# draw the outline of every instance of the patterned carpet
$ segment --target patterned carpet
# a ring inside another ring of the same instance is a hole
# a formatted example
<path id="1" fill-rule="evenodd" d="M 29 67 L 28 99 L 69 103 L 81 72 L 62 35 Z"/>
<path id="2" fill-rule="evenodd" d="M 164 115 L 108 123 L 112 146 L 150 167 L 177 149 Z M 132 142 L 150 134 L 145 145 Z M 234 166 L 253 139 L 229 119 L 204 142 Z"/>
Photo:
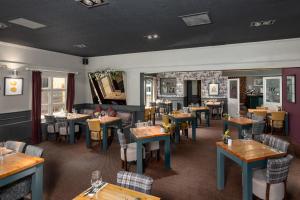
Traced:
<path id="1" fill-rule="evenodd" d="M 157 161 L 154 159 L 150 160 L 146 169 L 145 174 L 154 178 L 154 182 L 152 194 L 167 200 L 180 200 L 199 199 L 216 200 L 220 199 L 225 200 L 240 200 L 242 196 L 241 168 L 230 160 L 226 160 L 226 183 L 224 191 L 218 191 L 216 187 L 216 149 L 215 142 L 221 139 L 222 125 L 221 121 L 212 121 L 210 128 L 197 128 L 197 141 L 195 142 L 182 137 L 180 145 L 172 145 L 171 154 L 171 164 L 172 170 L 165 170 L 163 166 L 163 160 Z M 44 198 L 47 200 L 69 200 L 90 186 L 90 175 L 93 170 L 101 170 L 103 175 L 103 180 L 112 183 L 116 183 L 116 173 L 121 170 L 120 151 L 120 147 L 115 138 L 107 153 L 99 152 L 99 146 L 96 146 L 92 149 L 86 149 L 83 137 L 76 144 L 72 145 L 63 142 L 47 141 L 39 145 L 45 149 L 44 186 Z M 288 192 L 288 199 L 299 199 L 300 193 L 300 159 L 296 158 L 293 161 L 290 171 L 287 188 Z M 135 165 L 131 165 L 130 171 L 135 171 Z"/>

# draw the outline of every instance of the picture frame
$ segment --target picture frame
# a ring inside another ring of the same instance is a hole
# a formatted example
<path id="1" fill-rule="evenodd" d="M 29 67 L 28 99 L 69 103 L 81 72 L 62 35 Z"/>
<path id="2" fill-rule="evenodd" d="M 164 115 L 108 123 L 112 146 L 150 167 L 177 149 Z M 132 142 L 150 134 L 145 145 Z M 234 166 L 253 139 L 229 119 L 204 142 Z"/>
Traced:
<path id="1" fill-rule="evenodd" d="M 263 86 L 263 79 L 254 79 L 253 84 L 255 86 Z"/>
<path id="2" fill-rule="evenodd" d="M 286 83 L 287 101 L 291 103 L 296 103 L 296 76 L 294 75 L 287 75 L 286 78 Z"/>
<path id="3" fill-rule="evenodd" d="M 219 84 L 214 83 L 210 83 L 209 86 L 209 95 L 212 96 L 218 96 L 219 94 Z"/>
<path id="4" fill-rule="evenodd" d="M 160 94 L 163 95 L 176 95 L 176 87 L 177 79 L 175 78 L 161 78 L 160 81 Z"/>
<path id="5" fill-rule="evenodd" d="M 16 78 L 8 77 L 4 77 L 4 96 L 12 96 L 23 95 L 23 85 L 24 79 L 22 78 Z"/>

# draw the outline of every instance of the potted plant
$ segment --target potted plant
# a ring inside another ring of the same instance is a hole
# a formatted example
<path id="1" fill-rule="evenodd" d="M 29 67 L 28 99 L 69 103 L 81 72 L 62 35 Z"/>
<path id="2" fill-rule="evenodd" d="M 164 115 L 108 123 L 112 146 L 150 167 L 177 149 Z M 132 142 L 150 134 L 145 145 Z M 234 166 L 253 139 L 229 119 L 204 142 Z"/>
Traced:
<path id="1" fill-rule="evenodd" d="M 227 120 L 231 117 L 230 116 L 228 113 L 224 113 L 223 116 L 224 119 Z"/>
<path id="2" fill-rule="evenodd" d="M 228 128 L 223 135 L 223 142 L 226 144 L 228 144 L 228 139 L 232 138 L 231 137 L 230 135 L 230 131 Z"/>

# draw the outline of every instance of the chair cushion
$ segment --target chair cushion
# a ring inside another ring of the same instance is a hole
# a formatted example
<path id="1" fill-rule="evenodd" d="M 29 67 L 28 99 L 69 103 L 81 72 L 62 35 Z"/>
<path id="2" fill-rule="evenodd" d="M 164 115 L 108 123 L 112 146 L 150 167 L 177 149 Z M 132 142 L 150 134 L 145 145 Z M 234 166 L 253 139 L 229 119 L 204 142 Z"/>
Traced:
<path id="1" fill-rule="evenodd" d="M 53 124 L 49 124 L 48 126 L 47 124 L 47 132 L 50 133 L 55 133 L 56 131 L 55 130 L 55 126 Z"/>
<path id="2" fill-rule="evenodd" d="M 261 199 L 265 199 L 266 193 L 267 184 L 266 177 L 266 169 L 258 169 L 253 171 L 253 183 L 252 181 L 253 187 L 253 194 L 260 198 Z M 282 200 L 284 196 L 284 183 L 282 182 L 283 183 L 271 184 L 270 187 L 270 198 L 268 199 L 275 200 Z"/>
<path id="3" fill-rule="evenodd" d="M 114 109 L 110 106 L 107 111 L 108 115 L 108 116 L 115 117 L 116 117 L 117 113 Z"/>
<path id="4" fill-rule="evenodd" d="M 131 124 L 132 120 L 132 114 L 129 112 L 117 112 L 117 115 L 116 116 L 120 118 L 121 118 L 123 125 L 126 125 L 124 126 Z"/>
<path id="5" fill-rule="evenodd" d="M 137 159 L 136 154 L 137 156 L 137 143 L 130 143 L 128 144 L 127 145 L 127 151 L 126 149 L 127 161 L 129 162 L 136 161 Z M 125 160 L 124 154 L 124 150 L 122 147 L 120 150 L 121 156 L 121 160 Z M 145 150 L 143 146 L 143 158 L 145 158 Z"/>
<path id="6" fill-rule="evenodd" d="M 150 142 L 146 144 L 146 151 L 152 151 L 159 150 L 160 149 L 159 142 L 160 141 L 156 141 L 154 142 Z"/>

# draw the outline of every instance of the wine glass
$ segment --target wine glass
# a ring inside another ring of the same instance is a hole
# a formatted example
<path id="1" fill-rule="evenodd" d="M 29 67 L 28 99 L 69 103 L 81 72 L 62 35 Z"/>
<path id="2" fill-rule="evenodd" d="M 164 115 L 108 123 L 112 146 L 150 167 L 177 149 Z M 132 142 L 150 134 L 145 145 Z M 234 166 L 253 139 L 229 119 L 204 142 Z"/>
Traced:
<path id="1" fill-rule="evenodd" d="M 101 184 L 102 180 L 101 174 L 99 170 L 96 170 L 92 172 L 91 179 L 91 184 L 92 188 L 96 188 L 97 187 Z"/>
<path id="2" fill-rule="evenodd" d="M 242 132 L 243 139 L 247 139 L 247 135 L 248 135 L 245 129 L 243 129 Z"/>

